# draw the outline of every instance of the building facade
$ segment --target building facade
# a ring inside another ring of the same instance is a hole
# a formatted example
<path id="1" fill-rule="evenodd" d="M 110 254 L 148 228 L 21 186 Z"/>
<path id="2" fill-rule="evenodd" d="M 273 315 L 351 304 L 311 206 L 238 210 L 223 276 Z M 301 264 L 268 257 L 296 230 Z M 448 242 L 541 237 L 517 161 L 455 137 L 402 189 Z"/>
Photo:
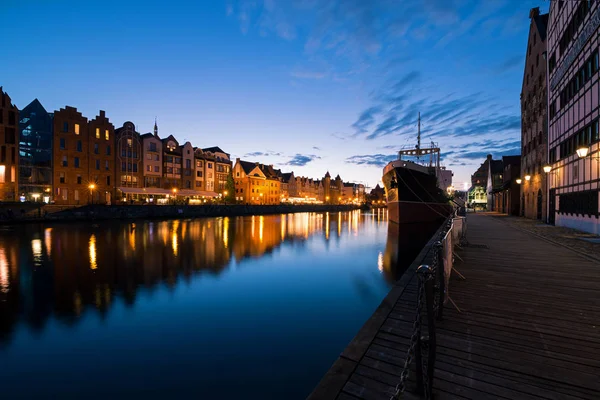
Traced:
<path id="1" fill-rule="evenodd" d="M 142 141 L 143 163 L 144 188 L 161 188 L 162 177 L 163 173 L 163 146 L 162 142 L 158 136 L 158 130 L 155 124 L 155 133 L 147 133 L 140 136 Z"/>
<path id="2" fill-rule="evenodd" d="M 91 199 L 89 175 L 88 158 L 89 153 L 88 120 L 74 107 L 67 106 L 54 112 L 53 129 L 54 133 L 53 142 L 53 173 L 54 191 L 53 200 L 55 204 L 64 205 L 84 205 L 90 203 Z"/>
<path id="3" fill-rule="evenodd" d="M 49 203 L 53 192 L 53 119 L 53 115 L 47 112 L 37 98 L 20 111 L 19 132 L 19 196 L 24 196 L 26 201 L 35 201 Z"/>
<path id="4" fill-rule="evenodd" d="M 118 200 L 122 202 L 133 202 L 140 200 L 139 188 L 143 188 L 142 153 L 142 141 L 139 134 L 136 130 L 135 126 L 132 122 L 126 121 L 121 128 L 115 129 L 115 161 L 117 192 Z"/>
<path id="5" fill-rule="evenodd" d="M 96 204 L 104 204 L 111 205 L 115 196 L 116 189 L 115 176 L 114 126 L 105 115 L 105 111 L 100 110 L 98 115 L 93 119 L 89 121 L 87 126 L 88 136 L 88 163 L 89 183 L 88 187 L 91 198 L 91 203 Z"/>
<path id="6" fill-rule="evenodd" d="M 276 171 L 272 165 L 267 166 L 263 164 L 244 161 L 237 158 L 233 170 L 233 177 L 235 184 L 235 197 L 236 201 L 246 204 L 254 204 L 258 205 L 267 204 L 280 204 L 280 179 Z"/>
<path id="7" fill-rule="evenodd" d="M 520 216 L 520 196 L 521 186 L 516 180 L 520 178 L 521 170 L 521 156 L 517 155 L 515 156 L 504 156 L 502 159 L 503 166 L 502 179 L 502 186 L 495 188 L 492 195 L 493 199 L 493 210 L 515 216 Z"/>
<path id="8" fill-rule="evenodd" d="M 552 169 L 549 175 L 548 221 L 557 225 L 574 228 L 594 233 L 600 233 L 599 214 L 600 163 L 598 119 L 600 115 L 599 104 L 599 55 L 600 1 L 555 1 L 550 3 L 550 11 L 547 35 L 549 85 L 549 99 L 548 160 Z"/>
<path id="9" fill-rule="evenodd" d="M 230 154 L 226 153 L 217 146 L 203 149 L 203 153 L 214 160 L 214 187 L 212 190 L 220 194 L 223 194 L 226 188 L 227 180 L 232 168 L 232 163 L 230 159 Z"/>
<path id="10" fill-rule="evenodd" d="M 523 174 L 521 188 L 521 215 L 527 218 L 543 220 L 547 220 L 547 177 L 542 168 L 547 164 L 548 131 L 547 116 L 547 86 L 546 37 L 549 14 L 540 15 L 539 7 L 530 10 L 530 24 L 521 95 L 521 141 L 522 147 L 521 170 Z M 530 179 L 525 179 L 526 175 Z"/>
<path id="11" fill-rule="evenodd" d="M 11 99 L 8 94 L 4 92 L 0 85 L 0 201 L 6 202 L 18 201 L 19 163 L 19 144 L 18 131 L 19 111 L 15 105 L 13 105 Z"/>

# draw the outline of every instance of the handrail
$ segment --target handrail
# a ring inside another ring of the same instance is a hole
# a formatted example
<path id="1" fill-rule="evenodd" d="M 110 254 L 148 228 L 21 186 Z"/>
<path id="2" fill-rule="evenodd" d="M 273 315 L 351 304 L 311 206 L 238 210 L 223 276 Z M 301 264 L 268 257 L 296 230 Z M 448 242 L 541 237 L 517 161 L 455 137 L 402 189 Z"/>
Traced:
<path id="1" fill-rule="evenodd" d="M 416 364 L 416 371 L 417 393 L 428 400 L 432 397 L 433 382 L 434 376 L 436 353 L 436 320 L 440 321 L 443 317 L 443 307 L 447 297 L 447 284 L 452 266 L 453 248 L 452 238 L 453 222 L 455 218 L 462 218 L 453 213 L 444 222 L 432 239 L 431 250 L 426 258 L 428 264 L 420 265 L 417 269 L 418 284 L 417 303 L 410 344 L 396 390 L 391 399 L 399 399 L 405 391 L 410 366 L 413 361 L 413 356 Z M 423 306 L 427 317 L 427 329 L 425 334 L 422 329 Z M 462 222 L 460 241 L 464 239 L 466 225 Z"/>

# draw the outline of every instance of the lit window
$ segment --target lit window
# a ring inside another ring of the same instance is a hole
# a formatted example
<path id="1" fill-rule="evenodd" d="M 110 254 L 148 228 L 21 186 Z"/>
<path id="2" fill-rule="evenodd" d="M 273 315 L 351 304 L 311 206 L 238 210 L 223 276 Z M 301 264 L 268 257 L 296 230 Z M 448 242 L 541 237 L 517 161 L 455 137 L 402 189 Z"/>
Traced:
<path id="1" fill-rule="evenodd" d="M 16 180 L 16 168 L 15 166 L 11 166 L 11 181 L 13 184 Z"/>
<path id="2" fill-rule="evenodd" d="M 79 135 L 80 133 L 80 125 L 78 124 L 74 124 L 74 131 L 76 135 Z"/>
<path id="3" fill-rule="evenodd" d="M 132 146 L 132 139 L 127 139 L 127 146 L 131 148 Z"/>
<path id="4" fill-rule="evenodd" d="M 98 128 L 96 128 L 95 133 L 97 139 L 101 138 L 100 137 L 100 129 Z"/>
<path id="5" fill-rule="evenodd" d="M 109 134 L 109 130 L 105 130 L 105 140 L 109 140 L 109 136 L 110 136 Z"/>
<path id="6" fill-rule="evenodd" d="M 4 165 L 0 165 L 0 183 L 5 183 L 5 179 L 6 167 Z"/>
<path id="7" fill-rule="evenodd" d="M 79 192 L 78 190 L 74 190 L 74 200 L 77 201 L 79 200 Z"/>

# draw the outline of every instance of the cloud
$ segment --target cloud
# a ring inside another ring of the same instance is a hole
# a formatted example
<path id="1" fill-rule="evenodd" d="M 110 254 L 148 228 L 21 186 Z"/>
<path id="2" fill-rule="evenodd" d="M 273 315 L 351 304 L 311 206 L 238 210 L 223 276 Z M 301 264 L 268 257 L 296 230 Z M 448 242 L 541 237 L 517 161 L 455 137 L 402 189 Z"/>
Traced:
<path id="1" fill-rule="evenodd" d="M 297 155 L 292 156 L 290 161 L 285 164 L 285 165 L 296 166 L 304 166 L 312 161 L 316 159 L 322 159 L 319 156 L 311 154 L 304 155 L 300 154 L 295 154 Z"/>
<path id="2" fill-rule="evenodd" d="M 320 150 L 321 150 L 319 147 L 315 146 L 311 147 L 315 150 L 319 151 Z"/>
<path id="3" fill-rule="evenodd" d="M 325 78 L 328 74 L 326 72 L 316 71 L 311 71 L 297 70 L 291 72 L 290 75 L 295 78 L 302 79 L 315 79 L 317 80 Z"/>
<path id="4" fill-rule="evenodd" d="M 499 74 L 510 71 L 511 70 L 515 68 L 520 67 L 524 65 L 524 56 L 522 55 L 513 55 L 500 64 L 494 71 L 495 73 Z"/>
<path id="5" fill-rule="evenodd" d="M 258 151 L 256 152 L 247 153 L 243 156 L 246 157 L 258 157 L 277 156 L 282 156 L 282 153 L 278 152 L 268 151 L 262 152 Z"/>
<path id="6" fill-rule="evenodd" d="M 356 122 L 352 123 L 352 128 L 354 128 L 357 134 L 362 134 L 368 132 L 368 128 L 375 122 L 375 118 L 383 109 L 379 106 L 373 106 L 363 111 L 359 116 Z"/>
<path id="7" fill-rule="evenodd" d="M 369 155 L 356 155 L 346 158 L 345 162 L 350 164 L 383 167 L 391 161 L 397 159 L 397 155 L 395 154 L 388 155 L 384 154 L 373 154 Z"/>

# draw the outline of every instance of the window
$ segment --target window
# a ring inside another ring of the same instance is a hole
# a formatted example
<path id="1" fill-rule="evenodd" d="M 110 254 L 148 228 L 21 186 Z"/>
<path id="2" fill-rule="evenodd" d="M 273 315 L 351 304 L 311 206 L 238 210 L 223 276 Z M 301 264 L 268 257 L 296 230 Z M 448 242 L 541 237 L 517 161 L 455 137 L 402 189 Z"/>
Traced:
<path id="1" fill-rule="evenodd" d="M 13 166 L 11 166 L 11 183 L 14 183 L 16 180 L 16 168 L 13 164 Z"/>
<path id="2" fill-rule="evenodd" d="M 106 131 L 105 129 L 105 140 L 109 140 L 110 136 L 108 128 Z"/>
<path id="3" fill-rule="evenodd" d="M 198 160 L 196 162 L 196 167 L 198 168 L 202 167 L 202 161 Z"/>
<path id="4" fill-rule="evenodd" d="M 60 148 L 61 150 L 65 150 L 66 148 L 66 139 L 64 138 L 60 138 Z"/>
<path id="5" fill-rule="evenodd" d="M 133 166 L 133 172 L 138 172 L 138 168 L 137 163 L 134 163 Z"/>
<path id="6" fill-rule="evenodd" d="M 68 132 L 69 125 L 68 122 L 64 122 L 63 125 L 63 132 Z"/>
<path id="7" fill-rule="evenodd" d="M 106 185 L 109 186 L 110 186 L 111 182 L 110 176 L 107 176 L 106 179 Z"/>
<path id="8" fill-rule="evenodd" d="M 80 166 L 80 162 L 79 157 L 75 157 L 74 160 L 74 164 L 75 168 L 79 168 Z"/>
<path id="9" fill-rule="evenodd" d="M 80 125 L 78 124 L 74 124 L 74 131 L 76 135 L 79 135 L 80 133 Z"/>
<path id="10" fill-rule="evenodd" d="M 62 165 L 63 167 L 67 167 L 68 165 L 68 163 L 67 156 L 63 156 L 62 159 Z"/>
<path id="11" fill-rule="evenodd" d="M 122 164 L 121 168 L 122 172 L 125 172 L 127 170 L 127 166 L 126 162 L 122 162 Z"/>
<path id="12" fill-rule="evenodd" d="M 154 172 L 159 173 L 160 171 L 159 170 L 159 166 L 154 166 Z"/>
<path id="13" fill-rule="evenodd" d="M 82 177 L 81 175 L 77 175 L 77 181 L 76 179 L 77 184 L 82 184 Z"/>
<path id="14" fill-rule="evenodd" d="M 99 146 L 96 142 L 94 145 L 94 154 L 99 154 Z"/>
<path id="15" fill-rule="evenodd" d="M 208 163 L 207 166 L 209 169 L 212 169 L 213 165 L 212 167 L 212 163 Z"/>
<path id="16" fill-rule="evenodd" d="M 214 178 L 213 177 L 212 173 L 210 172 L 209 171 L 207 177 L 210 179 Z"/>
<path id="17" fill-rule="evenodd" d="M 174 169 L 174 173 L 177 174 L 181 174 L 181 168 L 175 167 Z"/>
<path id="18" fill-rule="evenodd" d="M 110 156 L 111 154 L 111 146 L 109 145 L 107 145 L 106 150 L 106 155 Z"/>
<path id="19" fill-rule="evenodd" d="M 152 171 L 152 166 L 151 165 L 147 165 L 147 171 L 150 172 Z"/>
<path id="20" fill-rule="evenodd" d="M 196 181 L 196 187 L 201 187 L 202 183 L 202 181 Z"/>
<path id="21" fill-rule="evenodd" d="M 98 159 L 94 160 L 97 162 L 95 162 L 96 166 L 96 170 L 100 170 L 100 160 Z"/>
<path id="22" fill-rule="evenodd" d="M 192 168 L 191 165 L 191 160 L 188 159 L 184 161 L 186 161 L 186 167 L 187 169 L 191 169 Z"/>
<path id="23" fill-rule="evenodd" d="M 156 143 L 152 142 L 151 141 L 149 148 L 150 151 L 155 152 L 157 151 Z"/>
<path id="24" fill-rule="evenodd" d="M 101 129 L 97 128 L 95 130 L 95 135 L 98 140 L 100 137 L 100 130 Z"/>
<path id="25" fill-rule="evenodd" d="M 154 160 L 156 161 L 160 161 L 160 156 L 157 154 L 155 154 Z"/>
<path id="26" fill-rule="evenodd" d="M 75 201 L 79 201 L 79 192 L 78 190 L 74 190 L 74 199 Z"/>
<path id="27" fill-rule="evenodd" d="M 197 171 L 197 175 L 196 176 L 201 178 L 202 176 L 202 171 Z"/>
<path id="28" fill-rule="evenodd" d="M 146 159 L 148 160 L 152 160 L 152 154 L 148 153 L 147 152 Z"/>
<path id="29" fill-rule="evenodd" d="M 127 141 L 127 147 L 131 148 L 132 146 L 132 139 L 128 138 Z"/>
<path id="30" fill-rule="evenodd" d="M 5 179 L 6 169 L 5 165 L 0 165 L 0 183 L 5 183 Z"/>
<path id="31" fill-rule="evenodd" d="M 239 177 L 240 175 L 240 174 L 238 171 L 236 174 L 236 177 Z"/>
<path id="32" fill-rule="evenodd" d="M 68 189 L 64 188 L 62 190 L 62 198 L 64 201 L 68 200 Z"/>
<path id="33" fill-rule="evenodd" d="M 76 149 L 78 152 L 82 152 L 82 141 L 80 140 L 78 140 L 76 145 Z"/>
<path id="34" fill-rule="evenodd" d="M 62 184 L 66 183 L 65 174 L 64 172 L 60 172 L 59 175 L 59 182 Z"/>
<path id="35" fill-rule="evenodd" d="M 109 161 L 107 160 L 105 160 L 105 170 L 109 170 L 110 169 L 109 166 Z"/>

